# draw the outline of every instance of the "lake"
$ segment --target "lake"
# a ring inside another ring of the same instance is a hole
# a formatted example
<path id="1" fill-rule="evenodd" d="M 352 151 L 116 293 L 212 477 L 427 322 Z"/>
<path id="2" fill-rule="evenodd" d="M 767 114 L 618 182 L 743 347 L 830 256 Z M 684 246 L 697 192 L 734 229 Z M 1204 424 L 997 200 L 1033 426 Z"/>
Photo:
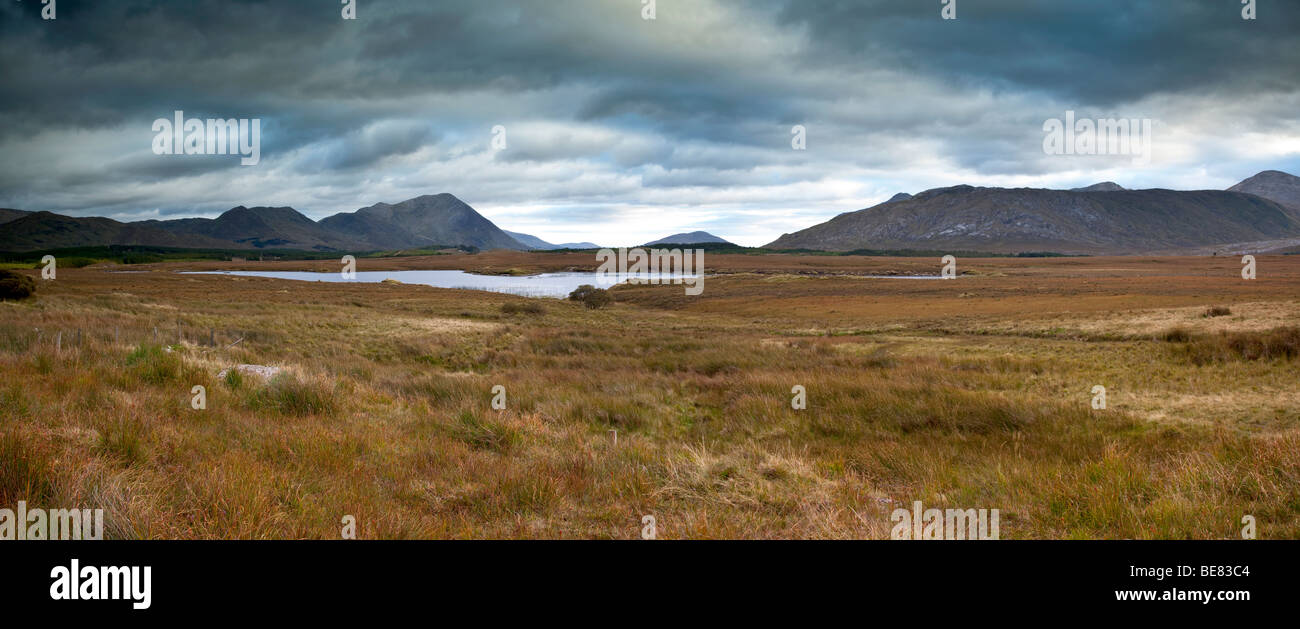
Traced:
<path id="1" fill-rule="evenodd" d="M 419 271 L 357 271 L 354 279 L 344 279 L 339 272 L 243 271 L 187 272 L 199 274 L 215 274 L 273 278 L 306 281 L 376 283 L 390 278 L 406 284 L 419 284 L 442 288 L 480 290 L 504 293 L 528 297 L 564 298 L 581 285 L 587 284 L 602 288 L 608 288 L 634 275 L 630 274 L 621 278 L 615 275 L 598 274 L 594 272 L 565 272 L 520 276 L 479 275 L 457 270 L 423 270 Z M 663 274 L 661 282 L 674 278 L 680 279 L 683 275 Z M 634 277 L 649 277 L 645 273 Z"/>
<path id="2" fill-rule="evenodd" d="M 527 297 L 565 298 L 577 287 L 587 284 L 606 289 L 631 277 L 648 278 L 647 274 L 608 275 L 591 272 L 565 272 L 520 276 L 479 275 L 457 270 L 414 270 L 410 271 L 357 271 L 354 279 L 345 279 L 337 272 L 255 271 L 221 271 L 181 272 L 193 274 L 214 274 L 272 278 L 305 281 L 376 283 L 388 279 L 394 279 L 405 284 L 417 284 L 443 288 L 478 290 L 511 294 Z M 855 277 L 871 279 L 942 279 L 936 275 L 868 275 Z M 692 276 L 673 274 L 661 274 L 661 283 Z"/>

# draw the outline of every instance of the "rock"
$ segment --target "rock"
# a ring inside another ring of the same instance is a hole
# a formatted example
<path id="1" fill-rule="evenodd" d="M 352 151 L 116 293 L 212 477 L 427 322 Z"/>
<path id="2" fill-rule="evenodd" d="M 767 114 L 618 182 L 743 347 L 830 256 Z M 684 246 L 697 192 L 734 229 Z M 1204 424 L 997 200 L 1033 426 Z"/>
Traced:
<path id="1" fill-rule="evenodd" d="M 391 278 L 387 278 L 383 280 L 382 279 L 381 284 L 396 285 L 400 285 L 403 283 L 398 280 Z"/>
<path id="2" fill-rule="evenodd" d="M 255 375 L 267 380 L 269 380 L 283 371 L 283 368 L 270 366 L 246 364 L 241 364 L 233 368 L 242 374 L 249 375 Z M 230 369 L 223 369 L 217 376 L 218 379 L 224 379 L 230 371 Z"/>

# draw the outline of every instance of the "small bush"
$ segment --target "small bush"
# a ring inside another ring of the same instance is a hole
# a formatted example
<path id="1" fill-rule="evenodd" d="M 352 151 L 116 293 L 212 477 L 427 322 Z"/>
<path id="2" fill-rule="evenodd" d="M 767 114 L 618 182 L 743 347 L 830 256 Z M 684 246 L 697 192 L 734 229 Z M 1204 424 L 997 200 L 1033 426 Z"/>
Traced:
<path id="1" fill-rule="evenodd" d="M 182 371 L 180 357 L 176 353 L 165 351 L 160 345 L 142 344 L 132 351 L 126 358 L 126 365 L 133 368 L 136 374 L 142 381 L 153 384 L 161 384 L 173 381 L 180 377 Z"/>
<path id="2" fill-rule="evenodd" d="M 47 354 L 42 353 L 33 357 L 32 362 L 32 367 L 38 374 L 47 375 L 53 372 L 54 364 Z"/>
<path id="3" fill-rule="evenodd" d="M 14 419 L 27 416 L 31 411 L 31 406 L 25 393 L 18 383 L 11 383 L 6 389 L 0 390 L 0 417 L 7 419 Z"/>
<path id="4" fill-rule="evenodd" d="M 600 398 L 576 402 L 569 408 L 568 416 L 575 419 L 593 419 L 601 426 L 625 430 L 633 430 L 641 428 L 646 424 L 646 415 L 650 412 L 643 400 L 620 397 Z"/>
<path id="5" fill-rule="evenodd" d="M 1231 315 L 1232 313 L 1228 307 L 1217 306 L 1207 309 L 1202 316 L 1206 318 Z"/>
<path id="6" fill-rule="evenodd" d="M 98 261 L 92 258 L 80 257 L 62 257 L 56 259 L 56 266 L 59 268 L 82 268 L 94 264 Z M 42 269 L 46 266 L 44 262 L 38 262 L 31 268 Z"/>
<path id="7" fill-rule="evenodd" d="M 541 305 L 535 302 L 508 302 L 501 305 L 501 313 L 509 315 L 521 314 L 538 315 L 542 315 L 545 311 Z"/>
<path id="8" fill-rule="evenodd" d="M 1164 332 L 1160 337 L 1163 341 L 1174 343 L 1185 343 L 1191 341 L 1191 333 L 1183 327 L 1175 327 Z"/>
<path id="9" fill-rule="evenodd" d="M 536 337 L 529 340 L 529 349 L 535 353 L 547 355 L 565 355 L 592 354 L 613 351 L 612 347 L 608 343 L 574 334 L 552 336 Z"/>
<path id="10" fill-rule="evenodd" d="M 144 438 L 146 430 L 144 423 L 137 419 L 120 419 L 108 420 L 100 429 L 98 447 L 102 452 L 120 460 L 128 466 L 143 461 L 145 457 Z"/>
<path id="11" fill-rule="evenodd" d="M 0 504 L 12 509 L 19 499 L 37 504 L 49 500 L 53 494 L 53 487 L 50 480 L 52 476 L 52 467 L 49 457 L 34 444 L 12 431 L 0 435 Z"/>
<path id="12" fill-rule="evenodd" d="M 495 419 L 486 419 L 474 412 L 466 410 L 458 415 L 457 422 L 452 428 L 453 434 L 458 438 L 476 448 L 492 451 L 503 454 L 507 453 L 517 446 L 522 442 L 522 435 L 512 427 Z"/>
<path id="13" fill-rule="evenodd" d="M 587 308 L 594 309 L 599 309 L 609 304 L 612 300 L 608 290 L 597 288 L 591 285 L 582 285 L 569 294 L 568 300 L 582 302 Z"/>
<path id="14" fill-rule="evenodd" d="M 237 368 L 231 368 L 226 371 L 225 377 L 223 379 L 226 386 L 233 390 L 238 389 L 243 385 L 244 380 L 242 372 Z"/>
<path id="15" fill-rule="evenodd" d="M 1293 359 L 1300 355 L 1300 327 L 1283 327 L 1267 331 L 1225 333 L 1201 339 L 1185 347 L 1186 355 L 1196 364 L 1205 364 L 1213 362 L 1221 362 L 1234 359 L 1249 360 Z"/>
<path id="16" fill-rule="evenodd" d="M 36 290 L 36 283 L 32 278 L 26 275 L 6 270 L 0 270 L 0 299 L 24 299 L 34 294 Z"/>
<path id="17" fill-rule="evenodd" d="M 337 406 L 333 391 L 311 383 L 303 382 L 291 375 L 283 373 L 274 377 L 266 387 L 251 389 L 246 400 L 248 406 L 254 410 L 271 411 L 282 415 L 303 416 L 315 414 L 329 414 L 334 412 Z"/>

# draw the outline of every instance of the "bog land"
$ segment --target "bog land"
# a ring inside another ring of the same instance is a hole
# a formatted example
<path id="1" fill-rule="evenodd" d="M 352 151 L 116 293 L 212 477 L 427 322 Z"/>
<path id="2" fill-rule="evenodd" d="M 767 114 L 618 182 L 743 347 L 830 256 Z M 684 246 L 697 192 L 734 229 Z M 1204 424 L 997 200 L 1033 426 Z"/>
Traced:
<path id="1" fill-rule="evenodd" d="M 938 258 L 719 254 L 707 256 L 705 294 L 687 297 L 680 286 L 624 286 L 599 310 L 566 301 L 398 284 L 334 284 L 216 275 L 181 275 L 174 270 L 339 270 L 338 260 L 202 261 L 62 268 L 28 300 L 0 302 L 0 506 L 103 508 L 106 538 L 337 538 L 348 514 L 362 538 L 636 538 L 644 515 L 655 515 L 659 538 L 887 538 L 892 510 L 920 501 L 928 507 L 1000 509 L 1002 538 L 1238 538 L 1246 515 L 1255 516 L 1260 538 L 1300 538 L 1300 256 L 1259 256 L 1257 280 L 1242 280 L 1239 257 L 960 258 L 952 281 L 868 278 L 938 273 Z M 360 260 L 358 270 L 445 269 L 507 273 L 595 269 L 592 253 L 482 252 Z M 281 368 L 269 382 L 252 373 L 216 374 L 241 363 Z M 806 409 L 791 408 L 796 385 L 806 390 Z M 491 407 L 496 386 L 504 387 L 504 411 Z M 1095 408 L 1096 386 L 1105 387 L 1106 408 Z M 204 387 L 204 409 L 194 409 L 195 386 Z"/>

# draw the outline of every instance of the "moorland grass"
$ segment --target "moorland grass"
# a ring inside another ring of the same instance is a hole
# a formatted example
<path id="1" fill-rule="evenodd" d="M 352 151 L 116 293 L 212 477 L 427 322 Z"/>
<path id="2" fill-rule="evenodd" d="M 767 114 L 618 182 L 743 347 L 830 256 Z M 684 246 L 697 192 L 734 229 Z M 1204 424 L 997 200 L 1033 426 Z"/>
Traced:
<path id="1" fill-rule="evenodd" d="M 600 310 L 565 300 L 549 300 L 538 317 L 507 314 L 516 297 L 411 286 L 320 285 L 214 276 L 112 275 L 69 270 L 31 299 L 0 308 L 0 505 L 29 502 L 106 508 L 107 537 L 216 538 L 337 538 L 342 515 L 356 515 L 362 538 L 635 538 L 643 515 L 655 514 L 663 538 L 886 538 L 892 509 L 919 500 L 938 508 L 998 508 L 1003 538 L 1233 538 L 1245 513 L 1259 518 L 1262 537 L 1300 537 L 1300 403 L 1294 401 L 1295 329 L 1251 330 L 1249 320 L 1224 335 L 1192 332 L 1173 343 L 1153 334 L 1090 338 L 986 334 L 1008 315 L 995 312 L 967 321 L 969 297 L 941 326 L 928 316 L 838 319 L 853 299 L 825 303 L 815 294 L 799 309 L 780 301 L 825 280 L 714 279 L 699 303 L 639 297 L 641 287 Z M 220 329 L 216 346 L 187 339 L 165 347 L 153 341 L 153 329 L 178 319 L 196 329 Z M 934 283 L 886 297 L 898 312 L 934 312 Z M 218 371 L 243 363 L 284 366 L 286 373 L 267 382 L 244 374 L 217 381 Z M 55 351 L 52 330 L 85 329 L 83 344 Z M 763 317 L 731 296 L 774 291 Z M 1091 409 L 1089 389 L 1101 382 L 1111 391 L 1108 410 Z M 207 409 L 190 408 L 192 386 L 207 386 Z M 793 386 L 806 387 L 807 409 L 792 409 Z M 507 390 L 505 410 L 490 407 L 497 384 Z M 1061 308 L 1089 303 L 1075 296 Z"/>

